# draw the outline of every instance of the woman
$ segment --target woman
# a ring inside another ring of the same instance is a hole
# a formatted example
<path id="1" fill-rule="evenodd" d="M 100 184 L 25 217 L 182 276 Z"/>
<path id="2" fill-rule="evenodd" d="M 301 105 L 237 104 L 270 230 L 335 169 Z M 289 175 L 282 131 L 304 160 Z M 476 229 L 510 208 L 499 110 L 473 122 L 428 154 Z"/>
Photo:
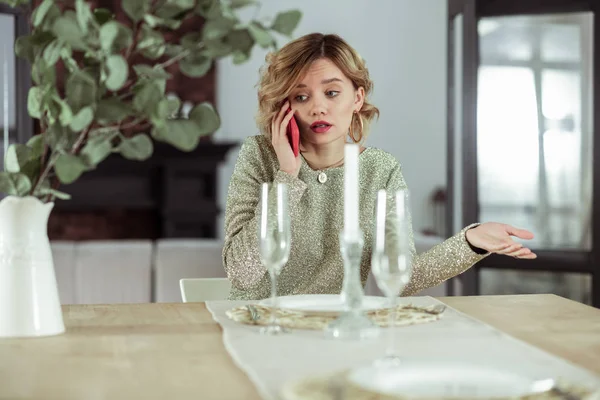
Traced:
<path id="1" fill-rule="evenodd" d="M 257 121 L 262 135 L 250 137 L 243 144 L 230 182 L 225 219 L 224 267 L 232 284 L 230 299 L 248 300 L 265 298 L 270 295 L 270 278 L 261 262 L 258 246 L 257 213 L 261 182 L 286 183 L 289 187 L 289 202 L 292 225 L 292 245 L 290 257 L 278 280 L 278 295 L 314 293 L 340 293 L 343 279 L 343 268 L 338 236 L 343 226 L 343 180 L 344 146 L 347 141 L 363 144 L 370 123 L 380 112 L 367 99 L 373 87 L 367 69 L 357 53 L 342 39 L 335 35 L 310 34 L 291 42 L 274 54 L 267 55 L 267 64 L 262 71 L 258 94 L 259 106 Z M 438 284 L 466 270 L 491 252 L 529 259 L 537 257 L 530 250 L 512 240 L 511 235 L 525 239 L 534 237 L 530 232 L 499 223 L 472 224 L 426 253 L 414 257 L 412 278 L 402 294 L 409 295 Z M 407 187 L 403 178 L 400 165 L 393 156 L 379 149 L 361 147 L 359 156 L 360 224 L 366 238 L 361 266 L 362 284 L 366 283 L 370 267 L 373 214 L 377 190 L 395 191 Z M 286 129 L 293 115 L 296 119 L 301 135 L 300 154 L 295 157 L 286 135 Z M 411 226 L 410 237 L 414 256 L 414 245 Z"/>

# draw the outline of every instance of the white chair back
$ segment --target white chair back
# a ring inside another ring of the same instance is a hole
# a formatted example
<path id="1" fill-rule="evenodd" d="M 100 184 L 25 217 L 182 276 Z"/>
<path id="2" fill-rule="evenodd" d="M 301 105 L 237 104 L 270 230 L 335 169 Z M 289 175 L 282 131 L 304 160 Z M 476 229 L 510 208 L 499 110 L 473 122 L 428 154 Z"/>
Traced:
<path id="1" fill-rule="evenodd" d="M 223 266 L 222 257 L 223 241 L 214 239 L 163 239 L 156 241 L 155 262 L 154 302 L 181 302 L 181 297 L 179 283 L 182 278 L 225 278 L 226 276 Z"/>
<path id="2" fill-rule="evenodd" d="M 201 302 L 215 300 L 225 300 L 228 298 L 231 287 L 231 282 L 226 278 L 197 278 L 195 279 L 181 279 L 180 284 L 181 298 L 184 303 L 191 302 Z"/>

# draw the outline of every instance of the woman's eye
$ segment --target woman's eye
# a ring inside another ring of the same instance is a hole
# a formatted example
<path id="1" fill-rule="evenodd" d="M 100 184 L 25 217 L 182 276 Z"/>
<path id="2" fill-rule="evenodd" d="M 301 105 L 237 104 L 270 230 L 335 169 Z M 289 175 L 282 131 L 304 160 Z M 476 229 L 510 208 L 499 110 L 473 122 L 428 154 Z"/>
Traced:
<path id="1" fill-rule="evenodd" d="M 308 96 L 304 95 L 299 95 L 295 97 L 295 100 L 299 102 L 303 102 L 306 101 L 306 100 Z"/>
<path id="2" fill-rule="evenodd" d="M 334 97 L 338 95 L 339 93 L 339 91 L 335 91 L 331 90 L 326 92 L 327 96 L 332 97 Z"/>

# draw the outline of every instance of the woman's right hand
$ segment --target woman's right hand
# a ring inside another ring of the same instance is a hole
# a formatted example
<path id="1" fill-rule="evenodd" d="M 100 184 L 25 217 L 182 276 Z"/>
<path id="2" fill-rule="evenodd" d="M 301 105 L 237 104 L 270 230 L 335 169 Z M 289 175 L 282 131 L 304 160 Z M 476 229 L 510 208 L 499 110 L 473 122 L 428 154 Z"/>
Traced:
<path id="1" fill-rule="evenodd" d="M 274 118 L 271 124 L 271 130 L 272 144 L 277 156 L 281 170 L 297 178 L 301 164 L 300 154 L 296 157 L 295 157 L 287 135 L 287 127 L 294 114 L 294 110 L 287 112 L 290 107 L 288 100 L 283 105 L 279 112 Z"/>

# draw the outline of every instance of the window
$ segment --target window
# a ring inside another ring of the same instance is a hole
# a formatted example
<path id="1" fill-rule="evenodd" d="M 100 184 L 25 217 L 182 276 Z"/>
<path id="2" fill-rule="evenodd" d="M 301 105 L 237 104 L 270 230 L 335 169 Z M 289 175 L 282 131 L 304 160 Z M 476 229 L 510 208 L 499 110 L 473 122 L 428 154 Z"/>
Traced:
<path id="1" fill-rule="evenodd" d="M 592 31 L 593 13 L 572 13 L 562 15 L 486 18 L 479 20 L 480 50 L 480 66 L 478 71 L 477 126 L 477 171 L 480 220 L 504 222 L 533 231 L 536 238 L 526 244 L 537 250 L 572 251 L 591 251 L 592 149 Z M 590 275 L 576 273 L 485 269 L 480 273 L 482 294 L 502 294 L 552 292 L 580 301 L 591 302 Z"/>
<path id="2" fill-rule="evenodd" d="M 590 226 L 591 204 L 591 89 L 590 61 L 591 14 L 572 14 L 563 16 L 551 16 L 487 18 L 480 21 L 481 64 L 479 70 L 477 140 L 480 219 L 487 221 L 501 221 L 532 230 L 536 236 L 529 244 L 536 249 L 587 250 L 591 248 Z"/>

